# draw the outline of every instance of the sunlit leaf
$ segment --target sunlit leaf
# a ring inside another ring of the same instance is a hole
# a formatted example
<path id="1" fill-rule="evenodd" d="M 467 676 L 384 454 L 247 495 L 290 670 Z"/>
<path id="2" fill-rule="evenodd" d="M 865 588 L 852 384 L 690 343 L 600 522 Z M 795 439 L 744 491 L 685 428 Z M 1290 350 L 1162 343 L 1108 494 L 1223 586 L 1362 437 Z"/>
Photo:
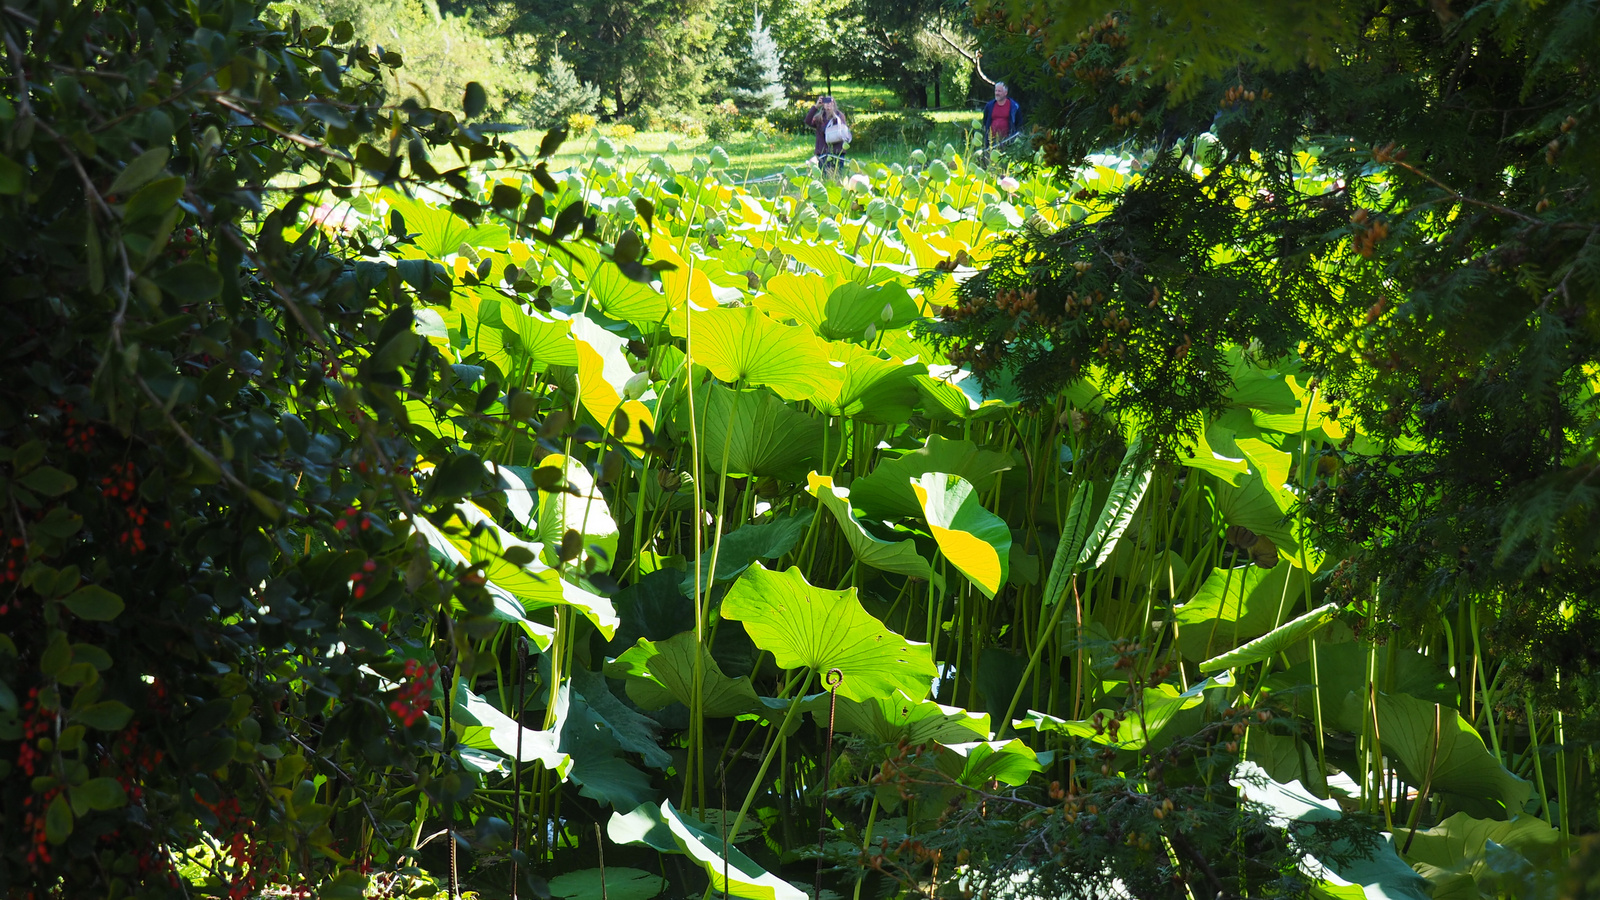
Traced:
<path id="1" fill-rule="evenodd" d="M 906 640 L 892 632 L 862 607 L 854 589 L 831 591 L 811 586 L 796 568 L 774 573 L 757 564 L 746 571 L 725 596 L 721 611 L 725 618 L 741 621 L 757 647 L 772 653 L 777 665 L 786 669 L 807 667 L 820 676 L 837 667 L 843 674 L 838 694 L 858 701 L 891 694 L 898 689 L 913 697 L 925 697 L 936 673 L 928 645 Z"/>
<path id="2" fill-rule="evenodd" d="M 1012 533 L 1004 520 L 983 508 L 971 484 L 958 476 L 934 472 L 909 481 L 932 533 L 943 555 L 964 574 L 987 596 L 992 598 L 1007 580 Z"/>
<path id="3" fill-rule="evenodd" d="M 807 489 L 833 516 L 840 526 L 855 558 L 860 564 L 882 570 L 924 579 L 935 578 L 931 565 L 922 556 L 911 538 L 895 541 L 886 540 L 873 535 L 852 511 L 850 489 L 837 487 L 831 478 L 813 472 L 808 477 Z"/>

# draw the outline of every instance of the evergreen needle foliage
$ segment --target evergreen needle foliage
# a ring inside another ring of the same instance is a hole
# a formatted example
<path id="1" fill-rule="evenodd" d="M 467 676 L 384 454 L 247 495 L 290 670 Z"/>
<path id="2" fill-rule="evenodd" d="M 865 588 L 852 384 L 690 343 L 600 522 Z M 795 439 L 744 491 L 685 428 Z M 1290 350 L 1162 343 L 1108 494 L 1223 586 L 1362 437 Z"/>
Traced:
<path id="1" fill-rule="evenodd" d="M 781 107 L 784 103 L 782 60 L 771 30 L 764 24 L 761 12 L 756 10 L 748 36 L 747 53 L 736 60 L 732 85 L 732 96 L 741 107 L 760 114 Z"/>
<path id="2" fill-rule="evenodd" d="M 592 85 L 581 82 L 572 68 L 559 53 L 553 53 L 542 76 L 538 89 L 533 95 L 525 112 L 528 123 L 537 128 L 546 129 L 565 125 L 569 116 L 576 114 L 590 114 L 596 111 L 599 100 L 599 90 Z"/>

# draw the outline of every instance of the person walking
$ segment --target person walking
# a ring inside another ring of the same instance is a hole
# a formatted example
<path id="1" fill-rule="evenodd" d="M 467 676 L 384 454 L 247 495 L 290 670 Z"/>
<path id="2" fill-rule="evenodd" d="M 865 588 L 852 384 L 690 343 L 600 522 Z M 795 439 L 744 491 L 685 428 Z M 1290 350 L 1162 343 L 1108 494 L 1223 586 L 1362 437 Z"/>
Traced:
<path id="1" fill-rule="evenodd" d="M 842 166 L 845 146 L 851 138 L 847 118 L 831 95 L 822 95 L 804 117 L 804 124 L 815 129 L 815 155 L 825 173 L 836 173 Z"/>
<path id="2" fill-rule="evenodd" d="M 1008 86 L 1003 82 L 996 82 L 994 86 L 994 99 L 986 104 L 983 110 L 982 123 L 985 139 L 985 148 L 1002 145 L 1011 138 L 1020 133 L 1022 114 L 1020 104 L 1010 98 Z"/>

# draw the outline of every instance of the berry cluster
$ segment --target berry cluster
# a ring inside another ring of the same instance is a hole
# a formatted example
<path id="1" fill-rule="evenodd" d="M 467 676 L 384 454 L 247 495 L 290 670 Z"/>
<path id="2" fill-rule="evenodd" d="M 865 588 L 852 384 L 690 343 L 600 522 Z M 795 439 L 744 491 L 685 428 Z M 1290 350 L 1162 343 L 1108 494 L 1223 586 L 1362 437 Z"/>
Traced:
<path id="1" fill-rule="evenodd" d="M 370 529 L 372 524 L 371 516 L 352 506 L 346 508 L 334 524 L 334 528 L 341 532 L 352 530 L 366 531 Z"/>
<path id="2" fill-rule="evenodd" d="M 145 527 L 149 521 L 150 511 L 143 503 L 136 502 L 138 491 L 135 468 L 131 460 L 113 464 L 111 474 L 101 478 L 101 493 L 108 499 L 123 504 L 123 512 L 128 522 L 128 527 L 117 535 L 117 544 L 136 553 L 148 550 Z M 170 530 L 170 522 L 165 521 L 161 523 L 163 530 Z"/>
<path id="3" fill-rule="evenodd" d="M 215 803 L 208 803 L 198 792 L 193 797 L 197 804 L 213 813 L 219 822 L 219 833 L 230 835 L 223 843 L 223 851 L 232 861 L 232 871 L 227 894 L 228 900 L 245 900 L 256 895 L 258 883 L 262 881 L 262 875 L 268 871 L 272 857 L 271 848 L 264 840 L 251 836 L 255 824 L 247 817 L 242 815 L 239 800 L 235 797 L 224 797 Z"/>
<path id="4" fill-rule="evenodd" d="M 23 735 L 18 754 L 17 767 L 25 776 L 32 778 L 43 768 L 44 756 L 52 745 L 44 743 L 51 740 L 55 714 L 39 705 L 38 700 L 39 689 L 35 687 L 30 690 L 23 707 Z M 49 864 L 52 860 L 46 830 L 46 810 L 61 789 L 57 787 L 46 791 L 41 795 L 30 795 L 23 798 L 23 826 L 29 837 L 29 849 L 26 855 L 26 861 L 30 867 Z"/>
<path id="5" fill-rule="evenodd" d="M 72 415 L 74 408 L 71 404 L 61 404 L 61 408 L 66 417 L 63 429 L 63 436 L 68 452 L 81 453 L 87 452 L 92 446 L 97 432 L 96 426 L 79 422 Z"/>
<path id="6" fill-rule="evenodd" d="M 437 664 L 424 665 L 418 659 L 408 659 L 404 667 L 405 683 L 398 689 L 397 698 L 389 703 L 388 707 L 406 727 L 410 727 L 423 716 L 430 705 L 435 676 L 438 670 Z"/>
<path id="7" fill-rule="evenodd" d="M 377 567 L 376 561 L 369 559 L 362 564 L 361 571 L 353 574 L 350 579 L 353 597 L 358 600 L 362 599 L 368 591 L 366 581 L 371 578 Z"/>
<path id="8" fill-rule="evenodd" d="M 16 582 L 20 576 L 25 561 L 26 545 L 25 539 L 21 537 L 13 537 L 6 541 L 0 532 L 0 541 L 3 541 L 8 551 L 3 566 L 0 566 L 0 585 L 11 584 Z M 9 611 L 10 603 L 9 598 L 0 602 L 0 616 Z"/>

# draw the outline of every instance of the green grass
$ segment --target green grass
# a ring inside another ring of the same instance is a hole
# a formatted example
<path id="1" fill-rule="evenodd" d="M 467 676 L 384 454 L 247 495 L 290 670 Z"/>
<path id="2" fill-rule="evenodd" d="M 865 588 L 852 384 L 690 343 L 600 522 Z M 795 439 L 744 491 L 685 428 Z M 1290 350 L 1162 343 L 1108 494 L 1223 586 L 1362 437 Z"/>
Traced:
<path id="1" fill-rule="evenodd" d="M 721 146 L 731 159 L 729 171 L 739 177 L 757 178 L 778 172 L 787 166 L 805 163 L 813 155 L 814 145 L 811 134 L 778 134 L 766 137 L 745 132 L 736 134 L 719 142 L 668 131 L 645 131 L 622 138 L 608 138 L 620 151 L 625 162 L 660 154 L 676 169 L 686 168 L 694 157 L 707 155 L 713 146 Z M 584 135 L 570 139 L 548 163 L 552 171 L 579 165 L 596 150 L 603 130 L 594 130 Z M 848 158 L 862 164 L 905 162 L 912 148 L 905 145 L 889 145 L 870 152 L 849 152 Z M 977 113 L 956 110 L 927 113 L 939 124 L 973 128 L 979 123 Z M 508 140 L 527 153 L 535 152 L 543 136 L 541 132 L 527 131 L 507 135 Z M 858 115 L 856 121 L 864 121 L 872 114 Z"/>

